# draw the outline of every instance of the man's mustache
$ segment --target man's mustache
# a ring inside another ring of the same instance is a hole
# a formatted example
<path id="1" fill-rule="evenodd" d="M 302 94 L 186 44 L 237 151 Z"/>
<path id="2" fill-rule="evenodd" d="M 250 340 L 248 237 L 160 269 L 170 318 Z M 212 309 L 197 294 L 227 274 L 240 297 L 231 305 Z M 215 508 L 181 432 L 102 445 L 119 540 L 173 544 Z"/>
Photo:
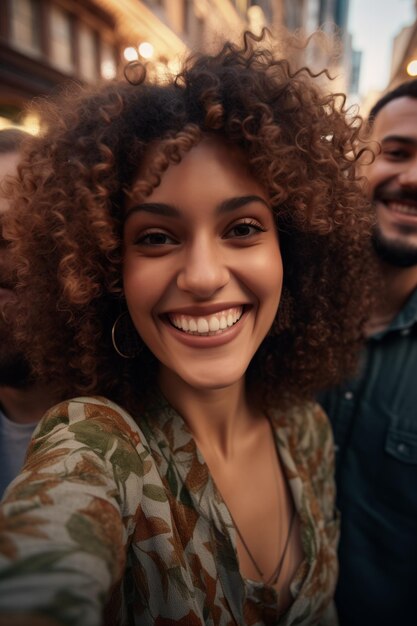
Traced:
<path id="1" fill-rule="evenodd" d="M 392 190 L 386 189 L 382 186 L 375 189 L 373 197 L 373 201 L 399 201 L 397 202 L 405 201 L 417 203 L 417 190 L 412 190 L 405 188 L 398 189 Z"/>

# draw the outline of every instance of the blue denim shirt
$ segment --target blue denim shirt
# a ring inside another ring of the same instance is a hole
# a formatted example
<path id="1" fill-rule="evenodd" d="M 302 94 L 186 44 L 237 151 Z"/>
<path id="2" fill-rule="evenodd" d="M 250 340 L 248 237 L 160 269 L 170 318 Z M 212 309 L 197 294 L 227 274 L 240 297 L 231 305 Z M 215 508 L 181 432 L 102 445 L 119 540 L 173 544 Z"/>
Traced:
<path id="1" fill-rule="evenodd" d="M 363 353 L 357 378 L 322 395 L 320 401 L 330 418 L 333 425 L 336 449 L 336 479 L 338 490 L 338 505 L 342 515 L 341 538 L 339 549 L 340 573 L 336 599 L 341 626 L 417 626 L 417 289 L 389 327 L 370 338 Z"/>

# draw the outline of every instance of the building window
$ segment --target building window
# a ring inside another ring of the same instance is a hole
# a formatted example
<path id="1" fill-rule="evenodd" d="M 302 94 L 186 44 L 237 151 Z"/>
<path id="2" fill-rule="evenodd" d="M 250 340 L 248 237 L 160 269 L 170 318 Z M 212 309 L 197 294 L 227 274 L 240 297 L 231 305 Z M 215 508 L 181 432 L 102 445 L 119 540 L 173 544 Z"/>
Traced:
<path id="1" fill-rule="evenodd" d="M 101 43 L 100 68 L 101 76 L 106 79 L 112 79 L 116 77 L 117 71 L 116 57 L 114 48 L 111 44 L 106 41 L 102 40 Z"/>
<path id="2" fill-rule="evenodd" d="M 246 15 L 246 12 L 248 8 L 249 3 L 248 0 L 234 0 L 234 2 L 233 3 L 237 10 L 241 15 Z"/>
<path id="3" fill-rule="evenodd" d="M 41 54 L 40 25 L 40 5 L 38 0 L 14 0 L 10 3 L 11 9 L 11 35 L 13 43 L 16 47 L 29 54 L 37 56 Z"/>
<path id="4" fill-rule="evenodd" d="M 56 5 L 52 5 L 50 13 L 50 41 L 51 61 L 56 67 L 65 72 L 72 72 L 74 69 L 74 65 L 72 45 L 72 27 L 70 14 Z"/>
<path id="5" fill-rule="evenodd" d="M 304 7 L 303 0 L 285 0 L 284 4 L 285 24 L 286 27 L 289 31 L 296 30 L 304 26 Z"/>
<path id="6" fill-rule="evenodd" d="M 96 33 L 88 26 L 86 24 L 80 23 L 78 32 L 79 40 L 79 60 L 80 76 L 87 81 L 91 82 L 97 80 L 97 42 Z"/>

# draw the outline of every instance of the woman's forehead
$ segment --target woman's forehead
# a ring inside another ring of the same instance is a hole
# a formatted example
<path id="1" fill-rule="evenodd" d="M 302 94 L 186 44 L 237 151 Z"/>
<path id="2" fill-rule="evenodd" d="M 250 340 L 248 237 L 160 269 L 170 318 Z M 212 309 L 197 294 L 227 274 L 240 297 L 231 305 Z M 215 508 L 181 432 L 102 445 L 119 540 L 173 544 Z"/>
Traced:
<path id="1" fill-rule="evenodd" d="M 205 133 L 188 149 L 182 150 L 180 144 L 178 144 L 178 151 L 180 155 L 180 161 L 185 159 L 190 155 L 193 159 L 198 154 L 203 161 L 206 158 L 213 157 L 221 163 L 227 164 L 231 162 L 236 163 L 236 166 L 249 169 L 248 161 L 242 149 L 225 137 Z M 139 163 L 136 180 L 142 178 L 146 179 L 151 169 L 156 163 L 164 152 L 164 144 L 167 144 L 166 140 L 161 138 L 153 141 L 148 145 Z M 170 165 L 176 163 L 176 159 L 171 157 L 170 161 Z M 169 153 L 169 148 L 166 152 Z"/>
<path id="2" fill-rule="evenodd" d="M 267 203 L 269 198 L 264 186 L 250 170 L 247 159 L 242 149 L 220 137 L 205 135 L 183 155 L 179 163 L 174 159 L 169 162 L 163 154 L 162 142 L 154 144 L 141 162 L 136 180 L 130 193 L 127 209 L 133 204 L 146 202 L 150 195 L 152 200 L 161 196 L 179 197 L 188 192 L 197 196 L 213 197 L 217 194 L 227 196 L 260 195 Z"/>

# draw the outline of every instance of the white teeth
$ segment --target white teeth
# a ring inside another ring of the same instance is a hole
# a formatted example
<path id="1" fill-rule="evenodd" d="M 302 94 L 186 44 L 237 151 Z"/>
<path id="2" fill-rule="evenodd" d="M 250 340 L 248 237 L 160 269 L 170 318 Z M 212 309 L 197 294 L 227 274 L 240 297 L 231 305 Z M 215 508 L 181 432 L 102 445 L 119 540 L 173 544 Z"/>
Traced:
<path id="1" fill-rule="evenodd" d="M 204 335 L 217 334 L 234 325 L 242 317 L 244 307 L 240 306 L 221 311 L 206 317 L 197 317 L 182 315 L 169 315 L 170 322 L 178 329 L 187 333 Z"/>
<path id="2" fill-rule="evenodd" d="M 194 319 L 190 319 L 189 324 L 189 331 L 192 332 L 197 332 L 198 329 L 197 324 Z"/>
<path id="3" fill-rule="evenodd" d="M 417 206 L 408 204 L 404 204 L 395 202 L 391 202 L 389 205 L 391 209 L 392 210 L 401 213 L 413 215 L 417 215 Z"/>
<path id="4" fill-rule="evenodd" d="M 212 316 L 209 321 L 209 329 L 211 332 L 215 332 L 219 330 L 220 328 L 220 323 L 218 319 L 214 316 Z"/>
<path id="5" fill-rule="evenodd" d="M 198 333 L 208 333 L 209 329 L 209 324 L 207 320 L 203 318 L 199 318 L 197 324 L 197 329 Z"/>

